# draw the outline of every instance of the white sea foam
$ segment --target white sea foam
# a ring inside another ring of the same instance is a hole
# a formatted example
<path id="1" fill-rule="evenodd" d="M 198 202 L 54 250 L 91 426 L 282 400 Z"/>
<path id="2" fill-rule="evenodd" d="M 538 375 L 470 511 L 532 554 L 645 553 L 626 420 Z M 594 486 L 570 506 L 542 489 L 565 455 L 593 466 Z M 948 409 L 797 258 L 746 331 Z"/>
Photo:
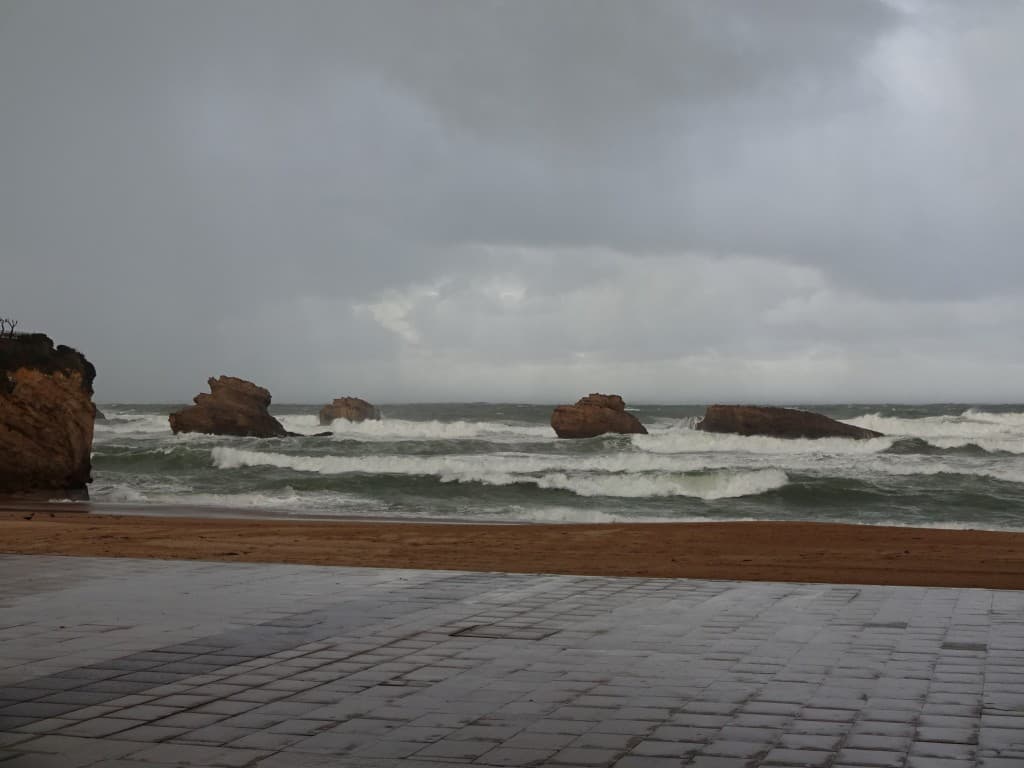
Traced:
<path id="1" fill-rule="evenodd" d="M 317 414 L 294 414 L 284 415 L 276 414 L 275 417 L 288 431 L 303 434 L 314 434 L 320 432 L 325 431 L 326 427 L 320 426 Z"/>
<path id="2" fill-rule="evenodd" d="M 215 467 L 222 469 L 268 466 L 321 474 L 384 474 L 437 477 L 442 482 L 475 482 L 497 487 L 523 483 L 546 489 L 567 490 L 581 496 L 608 496 L 630 498 L 686 496 L 710 500 L 760 494 L 784 486 L 789 480 L 783 471 L 771 468 L 747 470 L 716 468 L 710 469 L 700 460 L 683 461 L 679 458 L 620 453 L 599 457 L 546 457 L 525 455 L 451 456 L 424 457 L 414 456 L 375 456 L 369 457 L 301 456 L 217 446 L 210 452 Z"/>
<path id="3" fill-rule="evenodd" d="M 503 509 L 496 520 L 522 522 L 547 523 L 641 523 L 749 521 L 756 518 L 733 516 L 718 516 L 712 517 L 704 515 L 683 514 L 677 515 L 638 515 L 604 511 L 587 506 L 540 506 L 534 507 L 517 506 Z"/>
<path id="4" fill-rule="evenodd" d="M 650 517 L 632 517 L 625 515 L 612 513 L 587 507 L 573 507 L 553 506 L 531 507 L 516 505 L 518 506 L 502 509 L 499 519 L 505 521 L 545 523 L 599 523 L 634 522 L 653 522 L 662 521 L 666 518 Z"/>
<path id="5" fill-rule="evenodd" d="M 688 472 L 722 469 L 727 464 L 698 456 L 667 456 L 651 454 L 619 452 L 584 456 L 516 453 L 422 456 L 389 455 L 377 456 L 296 455 L 223 446 L 216 446 L 210 451 L 214 466 L 221 469 L 234 469 L 249 466 L 268 466 L 327 475 L 352 473 L 414 475 L 458 475 L 473 476 L 477 474 L 525 474 L 558 471 L 611 473 Z"/>
<path id="6" fill-rule="evenodd" d="M 936 447 L 945 449 L 976 445 L 990 452 L 1001 451 L 1020 454 L 1024 454 L 1024 413 L 988 413 L 970 409 L 959 415 L 936 416 L 910 419 L 870 414 L 848 420 L 850 424 L 882 432 L 888 435 L 921 439 Z"/>
<path id="7" fill-rule="evenodd" d="M 701 474 L 644 474 L 620 476 L 614 475 L 591 475 L 575 476 L 564 473 L 552 473 L 528 480 L 541 488 L 567 490 L 584 497 L 600 496 L 630 498 L 668 497 L 679 496 L 712 500 L 757 495 L 784 487 L 788 481 L 786 473 L 776 468 L 750 471 L 725 470 Z"/>
<path id="8" fill-rule="evenodd" d="M 141 413 L 122 413 L 108 412 L 106 420 L 96 420 L 94 428 L 95 436 L 100 439 L 106 436 L 114 436 L 134 434 L 165 434 L 170 436 L 171 432 L 167 414 Z"/>
<path id="9" fill-rule="evenodd" d="M 1018 525 L 985 521 L 973 521 L 969 522 L 959 521 L 926 521 L 916 520 L 912 522 L 886 521 L 860 521 L 859 524 L 875 526 L 906 528 L 918 528 L 944 530 L 959 530 L 1010 531 L 1016 532 L 1024 530 L 1023 525 Z"/>
<path id="10" fill-rule="evenodd" d="M 321 426 L 316 415 L 286 415 L 279 418 L 283 426 L 290 431 L 305 435 L 328 431 L 338 438 L 365 441 L 489 439 L 493 441 L 538 440 L 555 438 L 553 431 L 549 426 L 518 423 L 453 421 L 419 421 L 394 419 L 369 420 L 362 422 L 352 422 L 342 419 L 336 420 L 329 426 Z"/>
<path id="11" fill-rule="evenodd" d="M 129 486 L 120 485 L 92 491 L 93 502 L 125 505 L 125 511 L 140 512 L 150 509 L 162 514 L 169 513 L 162 507 L 184 507 L 190 510 L 199 507 L 245 511 L 249 513 L 263 512 L 292 517 L 324 517 L 353 515 L 358 517 L 387 518 L 394 516 L 394 510 L 376 500 L 334 492 L 296 492 L 288 488 L 276 493 L 238 493 L 216 494 L 164 493 L 140 490 Z M 628 514 L 604 511 L 590 507 L 534 506 L 516 505 L 484 512 L 476 509 L 468 518 L 478 522 L 595 523 L 648 522 L 705 522 L 750 521 L 764 518 L 725 514 L 712 517 L 687 513 L 669 516 Z M 910 523 L 889 520 L 879 521 L 860 520 L 862 524 L 870 525 L 961 530 L 1021 530 L 1023 526 L 987 521 L 914 521 Z M 449 515 L 423 508 L 416 510 L 404 509 L 401 518 L 426 519 L 436 518 L 453 519 Z M 50 503 L 78 503 L 73 500 L 59 499 Z"/>
<path id="12" fill-rule="evenodd" d="M 878 460 L 860 467 L 861 473 L 907 477 L 916 475 L 921 476 L 952 475 L 993 479 L 1011 483 L 1024 484 L 1024 463 L 1015 457 L 1009 462 L 1004 461 L 997 464 L 985 461 L 967 461 L 961 460 L 953 461 L 923 456 L 903 456 L 899 462 Z"/>
<path id="13" fill-rule="evenodd" d="M 394 419 L 371 420 L 355 423 L 342 419 L 334 421 L 330 426 L 321 426 L 316 414 L 286 414 L 277 417 L 286 430 L 301 435 L 312 435 L 329 431 L 339 438 L 367 441 L 484 439 L 495 441 L 513 441 L 554 439 L 554 432 L 549 426 L 522 423 L 455 421 L 421 421 Z M 167 413 L 107 412 L 107 419 L 97 421 L 95 427 L 96 437 L 136 434 L 171 434 Z"/>
<path id="14" fill-rule="evenodd" d="M 360 513 L 382 510 L 379 501 L 355 495 L 335 492 L 300 492 L 287 488 L 268 493 L 191 493 L 184 489 L 175 490 L 146 487 L 136 487 L 123 484 L 113 484 L 91 489 L 91 500 L 102 503 L 180 505 L 207 507 L 225 507 L 239 509 L 302 510 L 333 510 L 341 514 L 358 509 Z"/>
<path id="15" fill-rule="evenodd" d="M 704 453 L 781 455 L 865 455 L 879 453 L 889 449 L 895 442 L 894 438 L 886 437 L 863 440 L 853 440 L 845 438 L 805 439 L 783 439 L 760 436 L 747 436 L 704 432 L 686 428 L 681 428 L 643 435 L 631 435 L 634 446 L 644 451 L 667 454 Z"/>
<path id="16" fill-rule="evenodd" d="M 971 408 L 963 412 L 962 417 L 974 421 L 987 422 L 1005 425 L 1011 425 L 1024 431 L 1024 413 L 1020 412 L 988 412 L 983 410 Z"/>
<path id="17" fill-rule="evenodd" d="M 976 438 L 943 438 L 935 437 L 927 440 L 928 443 L 936 447 L 946 449 L 960 448 L 968 446 L 975 445 L 989 452 L 1003 452 L 1017 454 L 1024 454 L 1024 438 L 1017 437 L 997 438 L 980 437 Z"/>
<path id="18" fill-rule="evenodd" d="M 595 509 L 591 506 L 581 507 L 561 507 L 555 506 L 533 507 L 517 506 L 501 509 L 501 514 L 491 519 L 495 521 L 536 522 L 702 522 L 718 522 L 748 520 L 754 520 L 758 518 L 729 515 L 696 515 L 688 513 L 678 514 L 643 515 L 630 512 L 609 512 L 605 510 Z M 621 509 L 629 509 L 628 505 L 617 505 Z"/>
<path id="19" fill-rule="evenodd" d="M 98 487 L 94 484 L 90 492 L 90 499 L 98 501 L 107 501 L 117 503 L 138 503 L 145 502 L 150 500 L 144 492 L 137 488 L 127 485 L 120 484 L 106 487 Z"/>

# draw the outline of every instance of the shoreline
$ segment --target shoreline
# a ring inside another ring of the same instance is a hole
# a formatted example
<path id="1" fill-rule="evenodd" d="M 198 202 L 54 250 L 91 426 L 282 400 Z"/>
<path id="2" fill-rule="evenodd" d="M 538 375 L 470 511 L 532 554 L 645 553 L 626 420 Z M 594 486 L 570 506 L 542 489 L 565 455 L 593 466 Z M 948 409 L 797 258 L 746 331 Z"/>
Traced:
<path id="1" fill-rule="evenodd" d="M 26 496 L 0 496 L 0 514 L 7 512 L 70 512 L 95 516 L 126 517 L 217 519 L 239 521 L 394 524 L 493 526 L 550 526 L 667 525 L 793 524 L 853 526 L 874 528 L 1024 534 L 1024 520 L 1019 527 L 977 526 L 961 522 L 939 523 L 929 525 L 895 522 L 848 522 L 738 517 L 705 516 L 668 518 L 644 517 L 627 517 L 598 521 L 523 519 L 496 517 L 481 517 L 468 521 L 463 517 L 381 515 L 322 513 L 284 509 L 159 502 L 147 502 L 141 506 L 137 503 L 100 501 L 88 499 L 36 499 Z"/>
<path id="2" fill-rule="evenodd" d="M 0 553 L 201 560 L 424 569 L 793 582 L 1024 589 L 1024 532 L 916 528 L 804 522 L 748 522 L 523 524 L 356 520 L 318 520 L 150 515 L 73 511 L 62 505 L 25 504 L 0 510 Z"/>

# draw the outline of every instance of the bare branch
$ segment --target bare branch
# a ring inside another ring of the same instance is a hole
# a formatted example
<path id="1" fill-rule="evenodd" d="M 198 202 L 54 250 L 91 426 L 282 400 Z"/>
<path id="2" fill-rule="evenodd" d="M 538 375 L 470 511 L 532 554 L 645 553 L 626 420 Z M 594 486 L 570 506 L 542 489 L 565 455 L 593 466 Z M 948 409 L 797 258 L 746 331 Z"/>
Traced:
<path id="1" fill-rule="evenodd" d="M 14 338 L 15 333 L 15 329 L 18 325 L 18 321 L 11 318 L 0 317 L 0 338 Z"/>

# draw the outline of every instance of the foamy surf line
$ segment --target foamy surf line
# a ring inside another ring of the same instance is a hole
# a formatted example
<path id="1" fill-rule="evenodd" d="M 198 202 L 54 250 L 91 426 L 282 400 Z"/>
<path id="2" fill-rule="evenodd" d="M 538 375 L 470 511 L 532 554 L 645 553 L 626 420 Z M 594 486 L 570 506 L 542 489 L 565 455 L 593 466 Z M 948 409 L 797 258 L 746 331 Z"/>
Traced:
<path id="1" fill-rule="evenodd" d="M 170 434 L 169 420 L 166 414 L 119 414 L 111 413 L 103 420 L 97 420 L 93 429 L 97 437 L 107 434 Z"/>
<path id="2" fill-rule="evenodd" d="M 645 455 L 623 454 L 574 460 L 563 457 L 544 458 L 532 456 L 440 457 L 395 456 L 373 457 L 300 456 L 219 446 L 210 451 L 214 466 L 224 470 L 265 466 L 326 475 L 356 474 L 434 477 L 443 483 L 476 483 L 493 486 L 532 485 L 542 489 L 568 491 L 582 497 L 650 498 L 680 496 L 711 500 L 756 495 L 783 487 L 789 482 L 786 473 L 776 468 L 749 469 L 709 468 L 701 461 L 694 459 L 688 471 L 680 460 Z"/>
<path id="3" fill-rule="evenodd" d="M 876 413 L 850 419 L 846 423 L 880 432 L 898 438 L 917 438 L 937 448 L 958 448 L 974 445 L 987 451 L 1024 454 L 1024 414 L 1015 412 L 1001 413 L 992 413 L 969 409 L 958 415 L 947 415 L 913 418 L 888 417 Z"/>
<path id="4" fill-rule="evenodd" d="M 435 420 L 419 421 L 386 418 L 359 422 L 336 420 L 328 426 L 321 426 L 317 415 L 282 415 L 279 420 L 286 429 L 297 434 L 308 436 L 330 431 L 335 438 L 369 441 L 492 439 L 519 440 L 549 439 L 554 437 L 553 430 L 548 426 L 500 422 L 446 421 Z"/>
<path id="5" fill-rule="evenodd" d="M 674 474 L 615 476 L 611 475 L 571 476 L 565 473 L 550 473 L 537 477 L 517 475 L 477 477 L 441 477 L 442 482 L 479 482 L 490 485 L 530 484 L 542 489 L 568 491 L 582 497 L 645 498 L 671 497 L 676 496 L 702 499 L 707 501 L 756 495 L 784 487 L 788 482 L 788 476 L 780 470 L 766 469 L 750 471 L 721 471 L 691 475 Z"/>
<path id="6" fill-rule="evenodd" d="M 1011 483 L 1024 483 L 1024 466 L 1015 458 L 1014 464 L 997 467 L 954 462 L 932 457 L 901 457 L 900 463 L 867 450 L 858 461 L 849 461 L 846 454 L 788 454 L 775 460 L 730 458 L 716 454 L 668 454 L 637 452 L 619 452 L 602 455 L 573 456 L 506 453 L 467 457 L 459 455 L 423 456 L 391 455 L 376 456 L 296 455 L 215 445 L 210 453 L 213 466 L 222 470 L 264 466 L 322 475 L 364 474 L 436 477 L 445 482 L 476 482 L 487 485 L 505 486 L 517 483 L 533 483 L 539 487 L 569 490 L 583 496 L 601 495 L 631 497 L 677 495 L 704 498 L 723 498 L 761 493 L 786 485 L 786 471 L 856 480 L 872 476 L 933 476 L 941 474 L 993 479 Z M 695 478 L 709 475 L 730 483 L 733 490 L 720 497 L 718 489 L 698 484 Z M 671 479 L 680 476 L 692 478 L 685 486 Z M 745 484 L 751 490 L 741 493 Z M 642 493 L 645 483 L 649 493 Z"/>
<path id="7" fill-rule="evenodd" d="M 767 519 L 758 517 L 724 514 L 712 516 L 688 514 L 657 516 L 640 516 L 558 507 L 513 510 L 505 513 L 468 518 L 459 516 L 426 513 L 414 515 L 358 510 L 330 511 L 303 509 L 288 510 L 271 506 L 236 506 L 226 499 L 221 503 L 198 504 L 186 497 L 142 504 L 135 504 L 97 499 L 90 501 L 38 501 L 0 498 L 0 511 L 19 512 L 72 511 L 76 513 L 140 517 L 203 518 L 305 522 L 374 523 L 393 525 L 411 524 L 478 525 L 615 524 L 619 525 L 728 524 L 752 523 L 784 526 L 791 523 L 833 525 L 849 525 L 880 528 L 962 531 L 984 531 L 996 533 L 1023 533 L 1024 525 L 1018 526 L 983 522 L 971 523 L 952 521 L 919 522 L 877 521 L 844 522 L 803 518 Z"/>
<path id="8" fill-rule="evenodd" d="M 259 503 L 241 503 L 229 496 L 222 499 L 206 496 L 198 502 L 191 497 L 154 496 L 152 500 L 132 503 L 98 498 L 88 502 L 74 502 L 93 513 L 161 517 L 220 517 L 246 519 L 375 522 L 392 524 L 413 523 L 438 523 L 468 525 L 514 525 L 634 523 L 641 524 L 737 522 L 757 522 L 756 518 L 724 515 L 717 517 L 687 514 L 654 516 L 650 515 L 633 515 L 570 507 L 516 507 L 471 517 L 426 511 L 398 514 L 386 509 L 360 508 L 356 505 L 333 508 L 323 508 L 304 505 L 289 508 L 272 498 L 265 498 Z M 0 509 L 27 509 L 26 503 L 7 505 L 0 499 Z M 62 502 L 52 501 L 33 504 L 32 509 L 43 509 Z"/>
<path id="9" fill-rule="evenodd" d="M 704 432 L 687 428 L 663 430 L 646 435 L 632 435 L 630 439 L 635 447 L 645 452 L 667 454 L 708 453 L 738 454 L 789 455 L 810 454 L 814 455 L 857 456 L 881 453 L 892 447 L 896 439 L 889 436 L 864 440 L 853 440 L 845 438 L 803 439 L 785 439 L 761 436 L 750 436 Z"/>
<path id="10" fill-rule="evenodd" d="M 766 522 L 759 518 L 726 514 L 714 516 L 690 514 L 639 515 L 576 507 L 512 505 L 498 512 L 494 511 L 469 517 L 425 511 L 414 514 L 397 514 L 386 508 L 363 503 L 358 498 L 347 498 L 344 503 L 333 506 L 330 499 L 324 499 L 325 505 L 310 505 L 308 497 L 297 503 L 296 497 L 279 497 L 263 494 L 189 495 L 131 493 L 129 498 L 103 494 L 87 502 L 74 502 L 90 513 L 161 517 L 215 517 L 220 518 L 309 521 L 368 522 L 393 524 L 412 523 L 429 523 L 471 525 L 618 524 L 715 523 L 746 522 Z M 8 505 L 0 498 L 0 509 L 29 509 L 25 502 Z M 57 501 L 32 503 L 31 508 L 35 510 L 62 503 Z"/>

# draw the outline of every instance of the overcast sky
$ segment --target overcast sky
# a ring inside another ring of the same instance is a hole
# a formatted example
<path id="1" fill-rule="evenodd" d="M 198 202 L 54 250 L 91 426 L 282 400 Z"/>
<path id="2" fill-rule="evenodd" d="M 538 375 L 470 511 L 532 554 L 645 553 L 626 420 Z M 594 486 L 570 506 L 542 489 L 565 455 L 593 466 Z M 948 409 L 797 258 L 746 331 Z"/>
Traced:
<path id="1" fill-rule="evenodd" d="M 632 402 L 1024 401 L 1024 3 L 1018 1 L 814 0 L 531 1 L 315 0 L 0 0 L 0 313 L 82 350 L 98 366 L 97 400 L 186 402 L 220 372 L 247 377 L 271 389 L 276 402 L 317 402 L 348 393 L 380 402 L 440 400 L 567 401 L 594 390 L 619 392 Z"/>

